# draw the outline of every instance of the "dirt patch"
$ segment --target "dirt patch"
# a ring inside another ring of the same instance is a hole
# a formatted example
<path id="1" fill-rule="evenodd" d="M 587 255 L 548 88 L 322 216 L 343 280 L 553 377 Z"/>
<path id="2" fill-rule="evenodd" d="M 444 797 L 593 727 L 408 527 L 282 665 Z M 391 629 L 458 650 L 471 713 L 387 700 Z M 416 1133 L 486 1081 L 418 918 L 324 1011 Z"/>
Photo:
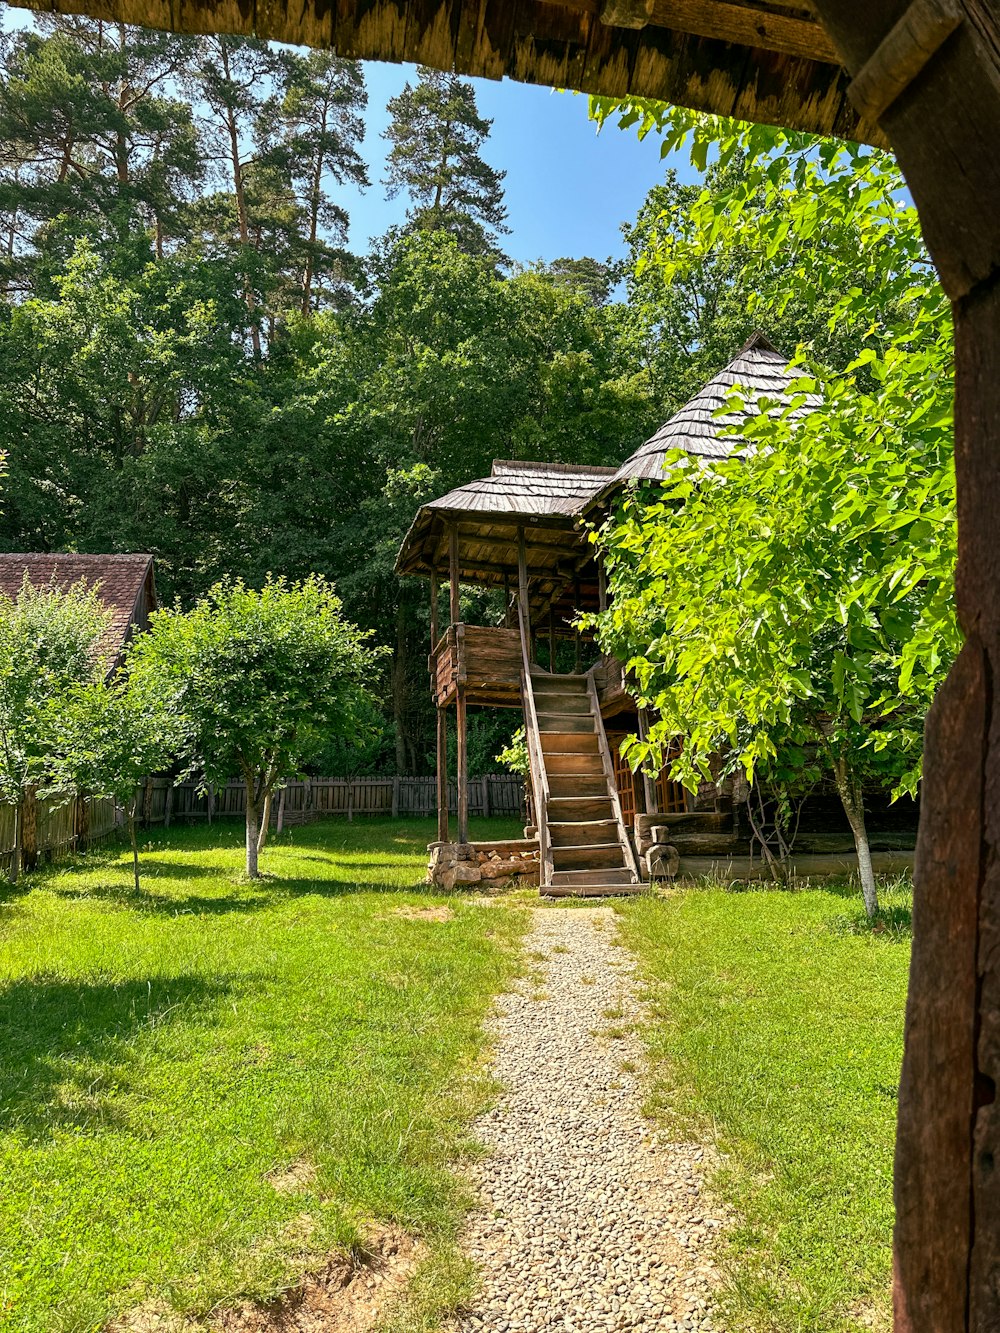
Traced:
<path id="1" fill-rule="evenodd" d="M 412 920 L 443 922 L 454 919 L 455 914 L 452 908 L 446 905 L 419 907 L 411 907 L 405 906 L 394 909 L 392 915 Z"/>
<path id="2" fill-rule="evenodd" d="M 390 1227 L 371 1240 L 363 1262 L 340 1258 L 332 1259 L 322 1271 L 308 1275 L 300 1286 L 280 1299 L 264 1307 L 249 1302 L 217 1313 L 207 1326 L 211 1333 L 366 1333 L 373 1328 L 392 1300 L 401 1295 L 413 1274 L 422 1255 L 422 1247 L 403 1231 Z"/>
<path id="3" fill-rule="evenodd" d="M 276 1191 L 283 1194 L 292 1194 L 306 1189 L 316 1180 L 316 1166 L 305 1160 L 298 1160 L 283 1168 L 275 1168 L 264 1177 Z"/>
<path id="4" fill-rule="evenodd" d="M 142 1305 L 107 1327 L 104 1333 L 370 1333 L 394 1301 L 402 1295 L 424 1254 L 424 1247 L 398 1228 L 385 1228 L 369 1239 L 364 1257 L 357 1259 L 333 1256 L 322 1270 L 308 1274 L 297 1287 L 264 1306 L 250 1301 L 216 1311 L 204 1322 L 185 1318 L 153 1302 Z"/>

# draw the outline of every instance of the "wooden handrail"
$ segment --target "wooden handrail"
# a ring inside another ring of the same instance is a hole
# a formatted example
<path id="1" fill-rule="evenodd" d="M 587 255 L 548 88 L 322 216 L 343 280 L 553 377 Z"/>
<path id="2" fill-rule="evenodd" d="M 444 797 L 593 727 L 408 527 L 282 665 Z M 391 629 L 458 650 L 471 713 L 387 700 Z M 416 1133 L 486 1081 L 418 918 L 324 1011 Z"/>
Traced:
<path id="1" fill-rule="evenodd" d="M 522 658 L 522 695 L 524 703 L 526 729 L 535 808 L 535 819 L 539 839 L 540 889 L 551 885 L 553 870 L 553 861 L 549 845 L 547 821 L 547 809 L 549 797 L 548 783 L 540 741 L 538 722 L 532 686 L 526 628 L 522 606 L 519 601 L 518 613 Z"/>
<path id="2" fill-rule="evenodd" d="M 599 750 L 615 817 L 626 866 L 637 882 L 640 878 L 637 863 L 630 838 L 624 822 L 609 745 L 601 713 L 594 675 L 592 669 L 586 673 L 587 687 L 595 722 Z"/>

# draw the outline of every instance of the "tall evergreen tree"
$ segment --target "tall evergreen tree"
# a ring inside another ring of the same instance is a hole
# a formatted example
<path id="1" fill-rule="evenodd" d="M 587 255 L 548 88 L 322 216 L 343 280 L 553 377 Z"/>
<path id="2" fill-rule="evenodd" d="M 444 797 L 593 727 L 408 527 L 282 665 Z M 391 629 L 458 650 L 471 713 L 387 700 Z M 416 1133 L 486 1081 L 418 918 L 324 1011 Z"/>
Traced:
<path id="1" fill-rule="evenodd" d="M 402 92 L 388 103 L 391 121 L 385 136 L 392 145 L 387 160 L 386 183 L 390 199 L 404 192 L 412 202 L 407 216 L 411 230 L 445 230 L 454 235 L 461 249 L 470 254 L 493 254 L 502 259 L 497 248 L 497 236 L 508 231 L 502 184 L 505 173 L 493 169 L 480 154 L 493 122 L 479 116 L 473 85 L 452 74 L 421 68 L 415 85 L 407 83 Z"/>

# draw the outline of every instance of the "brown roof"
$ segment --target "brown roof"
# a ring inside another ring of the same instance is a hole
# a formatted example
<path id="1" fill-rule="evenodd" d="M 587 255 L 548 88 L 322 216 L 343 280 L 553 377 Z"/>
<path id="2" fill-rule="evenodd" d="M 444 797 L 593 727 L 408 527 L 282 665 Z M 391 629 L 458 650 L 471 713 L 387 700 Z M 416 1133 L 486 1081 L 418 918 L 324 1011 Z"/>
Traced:
<path id="1" fill-rule="evenodd" d="M 807 0 L 529 0 L 493 0 L 487 5 L 464 0 L 283 0 L 202 0 L 197 4 L 163 0 L 35 0 L 32 7 L 194 33 L 214 30 L 330 49 L 344 57 L 418 63 L 492 79 L 512 79 L 616 97 L 651 98 L 735 118 L 878 143 L 884 142 L 878 127 L 860 115 L 847 95 L 849 81 L 834 47 Z"/>
<path id="2" fill-rule="evenodd" d="M 707 458 L 726 458 L 744 442 L 740 434 L 724 434 L 726 430 L 746 419 L 746 414 L 738 410 L 721 411 L 735 389 L 743 390 L 750 401 L 766 398 L 787 404 L 790 400 L 789 386 L 802 375 L 790 369 L 787 359 L 762 334 L 756 333 L 725 368 L 718 373 L 628 459 L 616 471 L 609 491 L 622 482 L 662 479 L 667 454 L 680 449 L 692 455 Z"/>
<path id="3" fill-rule="evenodd" d="M 13 599 L 19 595 L 26 574 L 34 587 L 54 586 L 64 590 L 82 581 L 89 587 L 96 588 L 100 600 L 113 614 L 105 640 L 106 649 L 117 658 L 130 638 L 134 624 L 144 624 L 146 614 L 156 607 L 152 556 L 147 554 L 126 554 L 14 553 L 0 555 L 0 591 Z"/>
<path id="4" fill-rule="evenodd" d="M 517 515 L 575 515 L 607 482 L 615 470 L 609 467 L 587 467 L 567 464 L 523 461 L 494 460 L 490 477 L 474 480 L 423 506 L 428 511 L 468 512 Z"/>

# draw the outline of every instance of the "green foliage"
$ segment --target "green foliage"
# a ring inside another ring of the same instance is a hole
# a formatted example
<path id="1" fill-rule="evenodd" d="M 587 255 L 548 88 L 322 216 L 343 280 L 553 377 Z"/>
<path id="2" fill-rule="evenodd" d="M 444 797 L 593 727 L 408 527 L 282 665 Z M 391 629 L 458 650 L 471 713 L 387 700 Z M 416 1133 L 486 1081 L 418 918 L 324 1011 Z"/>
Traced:
<path id="1" fill-rule="evenodd" d="M 400 94 L 389 101 L 390 124 L 384 136 L 392 145 L 387 156 L 387 185 L 390 199 L 405 191 L 411 203 L 407 219 L 411 230 L 448 231 L 465 252 L 504 260 L 496 248 L 497 234 L 507 231 L 502 185 L 505 173 L 488 166 L 480 151 L 492 124 L 478 114 L 473 86 L 456 75 L 422 67 L 418 69 L 416 84 L 407 83 Z"/>
<path id="2" fill-rule="evenodd" d="M 201 775 L 207 784 L 218 785 L 239 773 L 247 788 L 247 874 L 256 877 L 258 824 L 262 808 L 280 781 L 297 776 L 333 737 L 348 735 L 352 720 L 351 698 L 365 684 L 381 652 L 366 645 L 369 635 L 342 618 L 340 601 L 330 584 L 315 576 L 290 586 L 283 579 L 269 579 L 259 593 L 238 582 L 218 584 L 188 612 L 169 610 L 153 613 L 148 631 L 134 640 L 127 663 L 139 690 L 165 691 L 181 723 L 188 769 Z"/>
<path id="3" fill-rule="evenodd" d="M 723 1238 L 722 1324 L 749 1333 L 853 1333 L 862 1327 L 888 1333 L 891 1323 L 892 1164 L 909 952 L 908 930 L 869 929 L 849 887 L 827 884 L 788 892 L 732 892 L 713 885 L 661 899 L 639 898 L 618 908 L 624 943 L 637 953 L 650 986 L 652 1011 L 645 1033 L 654 1071 L 653 1109 L 670 1138 L 712 1142 L 722 1156 L 712 1169 L 711 1187 L 733 1215 Z M 900 921 L 909 916 L 909 886 L 882 884 L 885 906 Z"/>
<path id="4" fill-rule="evenodd" d="M 631 661 L 644 699 L 660 714 L 647 743 L 631 742 L 631 759 L 657 766 L 672 736 L 686 738 L 673 774 L 692 786 L 722 754 L 728 764 L 787 785 L 823 772 L 835 779 L 861 850 L 860 784 L 872 775 L 912 793 L 919 779 L 924 714 L 960 643 L 952 596 L 955 536 L 951 414 L 951 334 L 948 308 L 923 251 L 916 218 L 891 159 L 873 150 L 740 126 L 725 128 L 689 114 L 648 111 L 643 125 L 660 125 L 671 148 L 690 132 L 696 162 L 713 146 L 719 151 L 719 190 L 703 190 L 682 248 L 689 256 L 754 252 L 767 262 L 781 250 L 791 254 L 789 289 L 764 289 L 754 314 L 784 316 L 795 291 L 828 310 L 831 331 L 847 324 L 863 332 L 848 365 L 804 368 L 789 405 L 749 401 L 737 385 L 728 408 L 745 414 L 735 457 L 709 465 L 678 457 L 669 464 L 664 487 L 634 495 L 603 532 L 615 601 L 600 623 L 603 643 Z M 668 288 L 685 269 L 674 264 L 675 247 L 653 247 L 647 256 Z M 823 263 L 817 263 L 812 242 L 821 226 Z M 739 155 L 742 165 L 736 177 L 725 174 Z"/>
<path id="5" fill-rule="evenodd" d="M 314 823 L 277 838 L 269 857 L 274 877 L 266 892 L 240 881 L 241 853 L 238 827 L 176 828 L 150 835 L 142 892 L 135 892 L 128 854 L 95 852 L 33 876 L 15 908 L 0 915 L 0 1280 L 4 1333 L 56 1333 L 104 1328 L 148 1305 L 170 1318 L 220 1318 L 219 1305 L 279 1295 L 336 1251 L 359 1245 L 372 1222 L 398 1224 L 423 1238 L 431 1262 L 447 1262 L 467 1199 L 451 1168 L 487 1098 L 482 1025 L 494 994 L 510 985 L 526 913 L 451 899 L 448 921 L 417 920 L 414 909 L 445 905 L 422 886 L 433 820 Z M 473 821 L 473 837 L 512 836 L 513 821 Z"/>
<path id="6" fill-rule="evenodd" d="M 523 727 L 516 730 L 507 746 L 496 755 L 496 761 L 515 773 L 525 776 L 529 773 L 530 763 L 525 730 Z"/>
<path id="7" fill-rule="evenodd" d="M 0 798 L 17 805 L 28 789 L 46 776 L 53 713 L 73 687 L 101 678 L 109 665 L 100 652 L 100 641 L 110 620 L 95 591 L 82 584 L 65 591 L 52 588 L 34 588 L 26 577 L 20 593 L 13 600 L 0 592 Z"/>

